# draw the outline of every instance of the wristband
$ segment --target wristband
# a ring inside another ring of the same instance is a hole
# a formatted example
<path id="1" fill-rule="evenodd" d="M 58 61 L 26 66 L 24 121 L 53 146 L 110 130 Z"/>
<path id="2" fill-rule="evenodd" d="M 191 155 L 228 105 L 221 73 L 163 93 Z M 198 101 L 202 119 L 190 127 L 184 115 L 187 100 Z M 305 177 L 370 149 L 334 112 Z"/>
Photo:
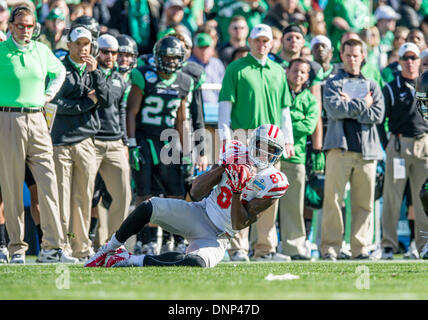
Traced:
<path id="1" fill-rule="evenodd" d="M 134 138 L 130 137 L 129 139 L 128 137 L 128 143 L 129 147 L 136 147 L 137 145 L 136 138 Z"/>

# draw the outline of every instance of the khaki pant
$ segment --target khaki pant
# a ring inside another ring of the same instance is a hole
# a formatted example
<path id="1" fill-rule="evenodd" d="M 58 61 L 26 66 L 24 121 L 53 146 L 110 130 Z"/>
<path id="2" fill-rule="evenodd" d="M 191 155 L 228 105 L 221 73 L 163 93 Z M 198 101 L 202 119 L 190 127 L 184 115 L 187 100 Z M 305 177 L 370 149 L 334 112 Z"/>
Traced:
<path id="1" fill-rule="evenodd" d="M 97 173 L 95 147 L 92 138 L 88 138 L 72 146 L 54 146 L 54 156 L 55 168 L 58 181 L 58 189 L 61 217 L 61 222 L 64 234 L 72 234 L 71 239 L 67 238 L 66 252 L 78 258 L 82 258 L 92 254 L 92 244 L 89 238 L 89 231 L 91 215 L 91 209 L 96 173 Z"/>
<path id="2" fill-rule="evenodd" d="M 351 186 L 351 208 L 352 212 L 351 231 L 351 250 L 353 258 L 361 254 L 368 254 L 368 247 L 371 240 L 369 236 L 373 212 L 374 202 L 374 197 L 375 177 L 377 160 L 363 160 L 361 153 L 343 151 L 339 149 L 332 149 L 327 152 L 326 161 L 325 184 L 323 207 L 323 214 L 321 236 L 321 255 L 329 254 L 335 257 L 339 254 L 342 244 L 344 232 L 344 227 L 341 210 L 347 182 L 349 181 Z"/>
<path id="3" fill-rule="evenodd" d="M 284 161 L 281 161 L 281 171 L 285 173 L 290 184 L 286 194 L 280 198 L 279 202 L 280 210 L 280 231 L 283 249 L 283 253 L 289 256 L 300 255 L 305 255 L 305 247 L 306 233 L 303 214 L 304 210 L 305 178 L 306 172 L 304 164 L 297 164 Z"/>
<path id="4" fill-rule="evenodd" d="M 128 215 L 132 196 L 130 184 L 130 170 L 125 148 L 122 140 L 108 141 L 94 140 L 96 155 L 96 166 L 105 183 L 107 189 L 112 198 L 112 202 L 108 214 L 108 238 L 110 238 L 117 230 Z"/>
<path id="5" fill-rule="evenodd" d="M 63 248 L 65 239 L 64 234 L 61 228 L 58 204 L 58 193 L 54 168 L 54 163 L 52 159 L 52 141 L 44 117 L 42 113 L 16 113 L 0 112 L 0 181 L 4 205 L 6 225 L 10 239 L 9 248 L 10 254 L 25 254 L 28 248 L 28 244 L 24 242 L 24 217 L 23 188 L 25 173 L 25 164 L 27 163 L 33 175 L 37 185 L 40 208 L 40 219 L 43 236 L 42 248 L 49 250 L 55 248 Z"/>
<path id="6" fill-rule="evenodd" d="M 417 249 L 420 253 L 426 242 L 421 236 L 423 234 L 419 231 L 428 231 L 428 219 L 425 214 L 419 196 L 420 188 L 425 181 L 428 175 L 428 134 L 419 139 L 399 137 L 392 135 L 386 149 L 387 156 L 383 196 L 382 231 L 382 248 L 391 247 L 397 250 L 398 246 L 397 228 L 403 196 L 407 178 L 409 178 L 413 204 L 415 211 L 415 240 Z M 394 179 L 394 158 L 405 158 L 405 164 L 406 178 L 402 179 Z M 401 146 L 399 151 L 395 151 L 395 146 L 398 141 Z"/>

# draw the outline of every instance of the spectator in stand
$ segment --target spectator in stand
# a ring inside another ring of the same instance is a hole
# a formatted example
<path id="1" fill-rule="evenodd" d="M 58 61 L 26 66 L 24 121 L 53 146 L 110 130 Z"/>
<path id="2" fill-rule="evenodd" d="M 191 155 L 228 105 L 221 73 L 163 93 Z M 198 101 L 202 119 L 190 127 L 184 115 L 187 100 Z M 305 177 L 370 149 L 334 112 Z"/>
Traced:
<path id="1" fill-rule="evenodd" d="M 7 3 L 5 0 L 0 0 L 0 42 L 6 40 L 6 35 L 8 26 L 8 22 L 10 14 Z"/>
<path id="2" fill-rule="evenodd" d="M 306 147 L 307 137 L 313 133 L 318 122 L 319 112 L 319 108 L 316 99 L 307 87 L 307 82 L 309 78 L 310 66 L 309 62 L 303 58 L 299 58 L 291 60 L 287 72 L 287 80 L 292 102 L 290 108 L 293 131 L 295 155 L 287 159 L 283 158 L 281 162 L 281 172 L 287 172 L 287 178 L 294 183 L 289 187 L 285 196 L 280 199 L 280 228 L 283 253 L 288 256 L 293 260 L 310 260 L 305 247 L 306 236 L 304 218 L 304 200 L 306 176 L 305 164 L 306 162 Z"/>
<path id="3" fill-rule="evenodd" d="M 310 11 L 308 15 L 308 24 L 309 22 L 308 35 L 312 38 L 318 35 L 327 35 L 326 26 L 324 15 L 325 14 L 321 11 Z"/>
<path id="4" fill-rule="evenodd" d="M 292 19 L 294 15 L 298 13 L 302 14 L 303 10 L 299 6 L 299 0 L 277 0 L 275 4 L 268 10 L 264 19 L 262 22 L 272 27 L 275 27 L 281 30 L 285 28 L 290 24 L 291 24 L 290 20 Z"/>
<path id="5" fill-rule="evenodd" d="M 422 51 L 426 49 L 427 47 L 426 41 L 423 32 L 419 29 L 411 29 L 407 37 L 406 42 L 410 42 L 415 43 L 418 47 L 420 51 Z"/>
<path id="6" fill-rule="evenodd" d="M 398 249 L 397 226 L 400 214 L 400 209 L 407 178 L 409 178 L 413 202 L 415 219 L 415 240 L 417 251 L 421 252 L 425 244 L 424 240 L 420 231 L 428 230 L 428 222 L 421 203 L 418 199 L 420 187 L 425 181 L 428 170 L 428 126 L 417 108 L 414 94 L 420 71 L 420 50 L 414 43 L 404 43 L 399 51 L 399 61 L 402 70 L 399 76 L 385 86 L 384 91 L 386 111 L 385 116 L 388 120 L 388 125 L 391 135 L 386 148 L 387 157 L 383 195 L 382 236 L 383 259 L 392 259 L 394 252 Z M 398 176 L 397 170 L 400 166 L 405 168 L 403 176 Z"/>
<path id="7" fill-rule="evenodd" d="M 426 49 L 420 53 L 421 62 L 420 69 L 420 73 L 421 75 L 424 71 L 428 70 L 428 49 Z"/>
<path id="8" fill-rule="evenodd" d="M 399 26 L 396 29 L 394 34 L 393 47 L 392 51 L 389 56 L 389 64 L 383 69 L 381 73 L 382 77 L 385 83 L 392 81 L 401 71 L 401 67 L 398 61 L 398 51 L 401 45 L 405 43 L 409 33 L 409 29 L 405 27 Z M 396 59 L 394 59 L 394 54 L 396 55 Z"/>
<path id="9" fill-rule="evenodd" d="M 272 27 L 271 26 L 273 39 L 271 53 L 275 54 L 279 54 L 282 49 L 282 39 L 283 35 L 281 31 L 277 28 L 276 27 Z"/>
<path id="10" fill-rule="evenodd" d="M 73 22 L 78 18 L 82 16 L 87 16 L 92 17 L 93 15 L 93 10 L 92 6 L 88 3 L 80 3 L 72 8 L 70 15 L 70 19 L 72 23 Z"/>
<path id="11" fill-rule="evenodd" d="M 190 37 L 193 36 L 188 28 L 184 26 L 183 22 L 185 6 L 183 0 L 167 0 L 163 8 L 163 12 L 161 17 L 161 21 L 159 27 L 159 31 L 160 33 L 170 28 L 175 26 L 180 25 L 184 27 L 180 32 L 185 34 Z M 162 38 L 158 34 L 158 39 Z"/>
<path id="12" fill-rule="evenodd" d="M 376 165 L 377 160 L 382 160 L 382 150 L 376 126 L 381 122 L 384 116 L 384 100 L 380 87 L 373 81 L 368 80 L 368 88 L 367 93 L 363 98 L 351 97 L 349 91 L 344 91 L 344 86 L 346 82 L 364 78 L 361 73 L 361 66 L 364 59 L 363 43 L 359 40 L 351 39 L 343 43 L 341 50 L 341 56 L 344 68 L 334 77 L 327 81 L 324 93 L 324 107 L 327 113 L 328 125 L 323 149 L 327 151 L 323 208 L 321 249 L 322 259 L 336 260 L 340 252 L 342 245 L 344 229 L 341 210 L 346 184 L 350 181 L 352 196 L 351 202 L 352 212 L 351 243 L 352 259 L 369 259 L 368 245 L 372 239 L 368 239 L 371 217 L 373 213 Z"/>
<path id="13" fill-rule="evenodd" d="M 55 8 L 47 15 L 45 22 L 45 27 L 40 36 L 38 40 L 46 45 L 53 51 L 58 49 L 62 49 L 67 50 L 67 42 L 66 37 L 64 33 L 65 27 L 65 15 L 59 8 Z"/>
<path id="14" fill-rule="evenodd" d="M 219 35 L 217 31 L 216 27 L 213 26 L 209 24 L 205 24 L 197 28 L 195 35 L 195 36 L 199 33 L 205 33 L 210 35 L 213 41 L 213 43 L 212 45 L 215 50 L 218 46 L 219 42 Z M 178 30 L 176 31 L 181 33 L 183 33 Z"/>
<path id="15" fill-rule="evenodd" d="M 83 3 L 88 3 L 91 5 L 93 13 L 92 15 L 98 22 L 100 26 L 101 32 L 101 33 L 105 33 L 108 31 L 108 27 L 111 17 L 110 12 L 107 6 L 103 1 L 99 0 L 84 0 Z"/>
<path id="16" fill-rule="evenodd" d="M 152 53 L 154 45 L 157 39 L 157 35 L 159 31 L 158 27 L 160 19 L 160 5 L 158 1 L 138 0 L 117 0 L 111 9 L 112 14 L 108 28 L 117 30 L 121 34 L 129 35 L 136 41 L 138 48 L 140 54 Z"/>
<path id="17" fill-rule="evenodd" d="M 234 16 L 231 21 L 228 30 L 230 37 L 228 42 L 220 45 L 218 49 L 219 57 L 222 62 L 227 66 L 232 60 L 231 58 L 233 51 L 237 48 L 246 46 L 249 31 L 247 23 L 243 16 Z"/>
<path id="18" fill-rule="evenodd" d="M 383 6 L 378 7 L 375 12 L 376 24 L 380 34 L 380 51 L 382 55 L 387 55 L 393 48 L 394 36 L 394 32 L 396 28 L 396 22 L 400 19 L 400 15 L 396 13 L 392 7 L 385 5 L 381 5 Z M 382 70 L 386 65 L 381 65 Z"/>
<path id="19" fill-rule="evenodd" d="M 197 63 L 203 66 L 206 74 L 206 78 L 205 82 L 212 84 L 220 84 L 222 83 L 225 71 L 225 68 L 221 60 L 215 57 L 215 50 L 213 46 L 213 40 L 209 34 L 203 33 L 198 33 L 195 38 L 193 52 L 191 56 L 188 61 L 192 61 Z M 218 103 L 219 90 L 204 90 L 202 93 L 204 103 Z"/>
<path id="20" fill-rule="evenodd" d="M 241 58 L 246 57 L 249 52 L 250 52 L 250 48 L 246 46 L 244 47 L 236 48 L 232 54 L 232 61 L 234 61 Z"/>
<path id="21" fill-rule="evenodd" d="M 418 11 L 421 5 L 421 1 L 417 0 L 402 0 L 401 5 L 398 12 L 401 16 L 401 18 L 398 22 L 399 27 L 400 26 L 404 26 L 410 29 L 414 28 L 418 28 L 420 24 L 419 19 Z"/>

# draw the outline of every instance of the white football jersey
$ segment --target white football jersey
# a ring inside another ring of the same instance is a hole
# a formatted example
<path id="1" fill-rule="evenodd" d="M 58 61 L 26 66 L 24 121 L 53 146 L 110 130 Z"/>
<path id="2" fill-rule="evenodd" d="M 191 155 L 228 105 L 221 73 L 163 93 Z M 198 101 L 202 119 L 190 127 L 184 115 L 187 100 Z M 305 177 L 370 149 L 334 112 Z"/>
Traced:
<path id="1" fill-rule="evenodd" d="M 232 229 L 231 215 L 232 191 L 226 173 L 223 173 L 220 183 L 214 188 L 209 196 L 203 200 L 205 205 L 206 211 L 209 217 L 218 228 L 226 232 L 232 237 L 239 231 Z M 245 203 L 250 201 L 255 198 L 272 199 L 280 198 L 285 193 L 288 188 L 288 181 L 284 173 L 271 166 L 257 173 L 242 192 L 242 202 Z M 223 148 L 223 153 L 219 159 L 223 159 L 233 153 L 246 153 L 247 149 L 242 143 L 235 141 L 230 141 Z"/>

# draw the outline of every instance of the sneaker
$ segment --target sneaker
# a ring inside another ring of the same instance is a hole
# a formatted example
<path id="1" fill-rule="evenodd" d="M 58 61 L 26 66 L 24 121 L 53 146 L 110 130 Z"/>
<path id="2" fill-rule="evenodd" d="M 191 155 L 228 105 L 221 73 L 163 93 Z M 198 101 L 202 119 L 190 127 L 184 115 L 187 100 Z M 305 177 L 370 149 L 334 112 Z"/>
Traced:
<path id="1" fill-rule="evenodd" d="M 6 246 L 0 246 L 0 264 L 7 264 L 8 262 L 9 254 L 8 250 Z"/>
<path id="2" fill-rule="evenodd" d="M 263 256 L 257 257 L 254 258 L 254 261 L 267 261 L 280 262 L 291 261 L 291 259 L 289 256 L 275 252 L 272 252 Z"/>
<path id="3" fill-rule="evenodd" d="M 393 248 L 389 247 L 385 247 L 384 249 L 383 247 L 381 258 L 383 260 L 393 260 Z"/>
<path id="4" fill-rule="evenodd" d="M 369 260 L 370 258 L 371 257 L 367 254 L 361 254 L 352 259 L 355 260 Z"/>
<path id="5" fill-rule="evenodd" d="M 107 244 L 105 244 L 101 247 L 100 247 L 98 251 L 90 258 L 88 260 L 85 264 L 84 267 L 100 267 L 104 265 L 107 254 L 112 253 L 114 253 L 114 250 L 110 250 L 112 251 L 107 250 Z"/>
<path id="6" fill-rule="evenodd" d="M 249 258 L 247 254 L 243 251 L 239 250 L 240 251 L 237 251 L 230 256 L 230 260 L 233 261 L 238 261 L 249 262 Z"/>
<path id="7" fill-rule="evenodd" d="M 186 241 L 180 241 L 176 246 L 174 250 L 176 252 L 178 252 L 182 254 L 186 254 L 186 252 L 188 245 L 184 242 Z"/>
<path id="8" fill-rule="evenodd" d="M 303 255 L 297 254 L 299 255 L 295 255 L 291 256 L 291 260 L 300 260 L 307 261 L 311 260 L 311 257 Z"/>
<path id="9" fill-rule="evenodd" d="M 330 261 L 335 261 L 337 260 L 336 256 L 331 255 L 331 254 L 328 253 L 324 255 L 320 258 L 323 260 Z"/>
<path id="10" fill-rule="evenodd" d="M 404 259 L 410 259 L 414 260 L 415 259 L 419 259 L 419 254 L 416 248 L 416 245 L 414 239 L 410 244 L 408 250 L 403 256 Z"/>
<path id="11" fill-rule="evenodd" d="M 108 268 L 111 267 L 124 267 L 131 266 L 129 260 L 132 255 L 133 254 L 129 253 L 126 249 L 120 248 L 113 254 L 109 254 L 105 260 L 105 262 L 104 266 Z"/>
<path id="12" fill-rule="evenodd" d="M 142 254 L 151 255 L 157 255 L 159 254 L 159 250 L 157 242 L 149 242 L 148 244 L 144 244 L 142 247 L 142 251 L 141 249 Z"/>
<path id="13" fill-rule="evenodd" d="M 76 258 L 72 257 L 67 254 L 61 249 L 54 249 L 48 250 L 41 248 L 40 252 L 36 261 L 36 262 L 41 263 L 77 263 L 79 260 Z"/>
<path id="14" fill-rule="evenodd" d="M 342 247 L 337 258 L 339 260 L 347 260 L 351 259 L 352 255 L 351 252 L 344 247 Z"/>
<path id="15" fill-rule="evenodd" d="M 12 255 L 12 257 L 10 261 L 10 264 L 25 264 L 25 255 L 23 254 L 16 254 Z"/>
<path id="16" fill-rule="evenodd" d="M 174 250 L 174 245 L 172 241 L 167 241 L 166 243 L 162 245 L 160 252 L 160 254 L 166 253 L 169 252 L 173 252 Z M 144 254 L 144 252 L 141 253 Z"/>

